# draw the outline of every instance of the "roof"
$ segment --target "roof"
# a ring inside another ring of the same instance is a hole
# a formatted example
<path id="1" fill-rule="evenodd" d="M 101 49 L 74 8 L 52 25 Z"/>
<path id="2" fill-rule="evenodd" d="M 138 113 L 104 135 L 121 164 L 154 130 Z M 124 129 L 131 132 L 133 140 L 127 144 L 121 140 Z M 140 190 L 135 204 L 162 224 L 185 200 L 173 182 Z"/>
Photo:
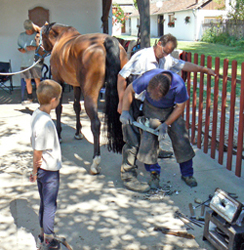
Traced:
<path id="1" fill-rule="evenodd" d="M 180 11 L 193 9 L 197 9 L 201 7 L 205 4 L 210 2 L 213 0 L 165 0 L 160 2 L 162 2 L 162 7 L 157 7 L 160 1 L 156 2 L 151 2 L 150 5 L 150 15 L 155 15 L 174 12 Z M 129 16 L 139 16 L 139 14 L 138 10 L 135 9 L 131 15 Z"/>

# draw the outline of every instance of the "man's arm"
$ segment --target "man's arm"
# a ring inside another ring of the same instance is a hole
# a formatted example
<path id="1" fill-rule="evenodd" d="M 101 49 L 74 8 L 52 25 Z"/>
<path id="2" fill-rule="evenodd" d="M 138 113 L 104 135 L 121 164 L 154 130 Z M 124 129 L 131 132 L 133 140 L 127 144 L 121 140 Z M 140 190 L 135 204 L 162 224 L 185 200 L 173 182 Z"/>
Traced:
<path id="1" fill-rule="evenodd" d="M 216 76 L 216 74 L 212 69 L 208 68 L 195 64 L 189 62 L 185 62 L 185 63 L 182 69 L 183 71 L 192 72 L 200 72 L 208 74 L 215 76 Z"/>
<path id="2" fill-rule="evenodd" d="M 125 78 L 123 77 L 119 74 L 118 75 L 117 84 L 117 88 L 119 100 L 119 102 L 117 110 L 120 115 L 122 112 L 122 106 L 123 98 L 125 91 L 127 83 L 126 82 Z"/>
<path id="3" fill-rule="evenodd" d="M 184 110 L 186 102 L 178 104 L 177 103 L 173 111 L 164 123 L 168 125 L 169 126 L 177 119 L 181 116 Z"/>
<path id="4" fill-rule="evenodd" d="M 129 111 L 131 104 L 133 100 L 133 98 L 135 91 L 134 91 L 132 83 L 126 88 L 126 89 L 124 93 L 123 100 L 122 110 L 125 111 Z"/>

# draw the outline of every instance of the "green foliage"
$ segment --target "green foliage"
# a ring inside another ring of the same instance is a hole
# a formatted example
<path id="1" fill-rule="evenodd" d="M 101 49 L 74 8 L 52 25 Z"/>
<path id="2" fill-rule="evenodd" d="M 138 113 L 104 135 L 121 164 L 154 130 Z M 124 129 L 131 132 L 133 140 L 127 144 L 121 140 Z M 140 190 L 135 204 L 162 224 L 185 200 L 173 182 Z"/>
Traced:
<path id="1" fill-rule="evenodd" d="M 206 30 L 203 35 L 201 41 L 211 43 L 215 43 L 217 34 L 217 29 L 215 27 L 211 27 L 211 28 Z"/>
<path id="2" fill-rule="evenodd" d="M 138 9 L 137 0 L 133 0 L 134 6 L 137 10 Z"/>
<path id="3" fill-rule="evenodd" d="M 234 1 L 230 1 L 229 5 L 231 9 L 228 13 L 228 17 L 231 19 L 233 19 L 236 23 L 238 19 L 239 20 L 244 20 L 244 0 L 236 0 Z"/>
<path id="4" fill-rule="evenodd" d="M 211 43 L 213 43 L 225 45 L 233 47 L 244 47 L 244 38 L 238 39 L 234 36 L 231 36 L 227 33 L 226 32 L 222 33 L 218 33 L 216 28 L 214 27 L 211 28 L 206 30 L 203 35 L 201 41 Z"/>
<path id="5" fill-rule="evenodd" d="M 122 9 L 118 4 L 113 4 L 113 8 L 114 6 L 115 8 L 113 12 L 113 15 L 117 21 L 118 22 L 122 24 L 124 24 L 124 23 L 126 19 L 126 17 L 123 10 Z"/>

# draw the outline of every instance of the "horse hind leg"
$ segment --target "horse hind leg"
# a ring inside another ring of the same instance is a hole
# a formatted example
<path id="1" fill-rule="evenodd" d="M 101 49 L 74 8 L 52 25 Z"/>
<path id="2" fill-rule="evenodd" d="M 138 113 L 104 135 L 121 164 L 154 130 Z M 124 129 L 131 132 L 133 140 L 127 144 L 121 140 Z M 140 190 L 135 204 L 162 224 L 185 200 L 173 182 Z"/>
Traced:
<path id="1" fill-rule="evenodd" d="M 95 101 L 91 97 L 87 96 L 85 96 L 85 100 L 84 102 L 86 111 L 90 119 L 91 123 L 91 129 L 93 134 L 94 142 L 94 149 L 93 162 L 90 168 L 90 174 L 95 175 L 100 173 L 101 169 L 99 166 L 100 162 L 101 162 L 100 149 L 100 128 L 101 124 L 98 115 L 97 110 L 97 106 Z"/>
<path id="2" fill-rule="evenodd" d="M 81 107 L 80 102 L 81 92 L 81 88 L 79 87 L 74 87 L 74 102 L 73 106 L 76 116 L 76 132 L 74 138 L 78 140 L 84 139 L 82 138 L 84 137 L 83 134 L 81 132 L 82 124 L 81 126 L 80 117 Z"/>

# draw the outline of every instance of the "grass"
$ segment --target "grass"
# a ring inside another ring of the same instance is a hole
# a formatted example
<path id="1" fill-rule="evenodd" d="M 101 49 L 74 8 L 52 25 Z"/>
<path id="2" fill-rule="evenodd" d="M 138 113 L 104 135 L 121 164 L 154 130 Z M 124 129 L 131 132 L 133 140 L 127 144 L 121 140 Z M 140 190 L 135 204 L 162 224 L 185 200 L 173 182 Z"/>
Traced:
<path id="1" fill-rule="evenodd" d="M 207 63 L 207 58 L 208 56 L 212 56 L 212 68 L 216 67 L 215 66 L 215 58 L 218 57 L 220 58 L 220 74 L 223 74 L 223 62 L 226 57 L 229 61 L 229 65 L 228 76 L 231 77 L 231 69 L 232 61 L 235 60 L 237 61 L 237 78 L 241 80 L 241 65 L 243 61 L 244 63 L 244 50 L 237 47 L 233 47 L 217 44 L 203 42 L 178 41 L 178 47 L 176 48 L 192 53 L 192 62 L 194 59 L 193 55 L 196 53 L 198 54 L 199 63 L 200 65 L 200 60 L 201 54 L 205 54 L 205 66 Z M 136 40 L 137 38 L 138 37 L 128 36 L 118 36 L 126 40 Z M 155 40 L 159 40 L 156 38 L 151 38 L 150 42 L 152 47 L 155 44 Z M 240 92 L 240 84 L 237 84 L 237 94 L 241 93 Z M 231 85 L 229 81 L 228 83 L 228 90 L 226 91 L 230 92 Z M 212 86 L 214 83 L 213 81 Z M 220 88 L 221 90 L 221 85 Z"/>

